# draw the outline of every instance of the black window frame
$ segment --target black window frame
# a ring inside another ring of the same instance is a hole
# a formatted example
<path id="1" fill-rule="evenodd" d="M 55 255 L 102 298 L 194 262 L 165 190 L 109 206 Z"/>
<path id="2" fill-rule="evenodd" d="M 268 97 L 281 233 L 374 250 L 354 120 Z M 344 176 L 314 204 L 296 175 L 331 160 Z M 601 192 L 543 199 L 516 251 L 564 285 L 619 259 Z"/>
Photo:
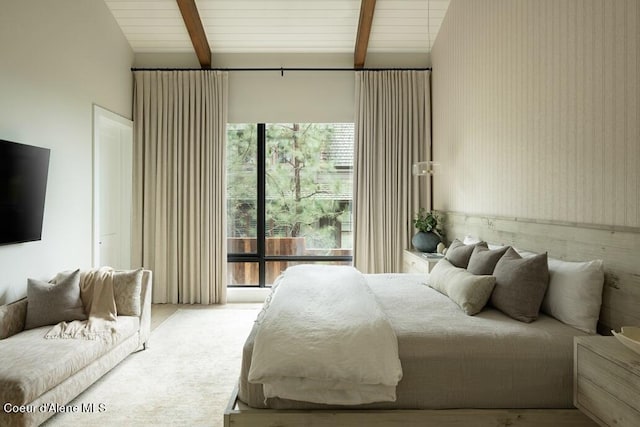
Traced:
<path id="1" fill-rule="evenodd" d="M 259 277 L 259 281 L 257 285 L 234 285 L 228 284 L 227 287 L 232 288 L 266 288 L 266 263 L 275 261 L 318 262 L 328 261 L 353 262 L 353 255 L 332 255 L 308 256 L 286 255 L 266 255 L 266 143 L 266 123 L 257 123 L 257 187 L 256 226 L 257 236 L 255 253 L 227 253 L 227 263 L 237 263 L 241 262 L 258 264 Z"/>

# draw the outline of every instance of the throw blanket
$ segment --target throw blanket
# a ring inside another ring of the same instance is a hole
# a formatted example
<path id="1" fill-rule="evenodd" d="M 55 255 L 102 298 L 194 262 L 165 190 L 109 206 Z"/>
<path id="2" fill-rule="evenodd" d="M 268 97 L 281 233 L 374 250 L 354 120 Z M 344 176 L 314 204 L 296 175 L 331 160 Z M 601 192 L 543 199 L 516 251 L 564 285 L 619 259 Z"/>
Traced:
<path id="1" fill-rule="evenodd" d="M 117 314 L 113 286 L 113 269 L 109 267 L 104 267 L 98 270 L 91 270 L 82 274 L 80 282 L 81 298 L 83 302 L 85 311 L 88 315 L 88 320 L 82 321 L 61 322 L 53 327 L 44 337 L 49 339 L 66 338 L 100 340 L 111 342 L 115 341 L 117 337 L 115 322 Z"/>
<path id="2" fill-rule="evenodd" d="M 396 387 L 403 375 L 398 353 L 397 337 L 369 288 L 363 275 L 352 267 L 334 266 L 302 265 L 289 268 L 281 276 L 257 321 L 259 327 L 256 335 L 248 381 L 263 384 L 265 398 L 276 397 L 326 404 L 352 405 L 383 401 L 396 401 Z"/>

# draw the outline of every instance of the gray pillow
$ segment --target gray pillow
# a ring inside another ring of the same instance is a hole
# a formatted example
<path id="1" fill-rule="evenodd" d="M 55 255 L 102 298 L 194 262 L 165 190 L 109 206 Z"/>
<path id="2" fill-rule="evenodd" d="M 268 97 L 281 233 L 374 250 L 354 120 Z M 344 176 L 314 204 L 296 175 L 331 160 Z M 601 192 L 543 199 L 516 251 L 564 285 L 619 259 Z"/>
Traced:
<path id="1" fill-rule="evenodd" d="M 475 246 L 468 263 L 467 269 L 470 273 L 478 275 L 489 275 L 493 274 L 495 266 L 501 257 L 506 253 L 508 246 L 499 249 L 491 250 L 486 247 L 480 246 Z"/>
<path id="2" fill-rule="evenodd" d="M 456 267 L 445 259 L 439 261 L 430 273 L 428 277 L 428 285 L 434 289 L 449 297 L 454 302 L 468 315 L 474 315 L 478 313 L 483 309 L 491 295 L 495 282 L 495 277 L 488 275 L 482 276 L 478 275 L 474 275 L 462 268 Z"/>
<path id="3" fill-rule="evenodd" d="M 470 258 L 473 251 L 476 246 L 487 247 L 487 243 L 483 241 L 474 244 L 466 245 L 459 240 L 455 239 L 447 250 L 445 258 L 452 264 L 457 267 L 462 268 L 467 268 L 468 263 Z"/>
<path id="4" fill-rule="evenodd" d="M 523 259 L 511 246 L 496 264 L 493 274 L 496 278 L 496 284 L 491 297 L 491 304 L 498 309 L 514 319 L 529 323 L 537 319 L 540 307 L 549 283 L 549 274 L 546 253 Z"/>
<path id="5" fill-rule="evenodd" d="M 80 271 L 77 270 L 63 278 L 58 278 L 55 284 L 33 279 L 28 279 L 27 294 L 27 311 L 26 316 L 25 329 L 30 329 L 46 325 L 54 325 L 63 321 L 82 320 L 86 319 L 82 302 L 80 295 Z"/>
<path id="6" fill-rule="evenodd" d="M 141 294 L 143 270 L 141 269 L 126 271 L 113 272 L 113 286 L 115 303 L 118 315 L 134 316 L 140 316 L 141 310 Z"/>

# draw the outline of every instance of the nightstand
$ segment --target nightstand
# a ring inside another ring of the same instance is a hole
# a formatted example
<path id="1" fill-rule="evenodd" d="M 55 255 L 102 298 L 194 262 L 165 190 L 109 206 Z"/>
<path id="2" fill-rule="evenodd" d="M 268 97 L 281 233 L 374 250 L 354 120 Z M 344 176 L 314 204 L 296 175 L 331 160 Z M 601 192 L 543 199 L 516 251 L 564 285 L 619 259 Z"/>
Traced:
<path id="1" fill-rule="evenodd" d="M 640 355 L 627 348 L 617 341 L 615 337 L 592 336 L 574 337 L 574 405 L 584 413 L 603 426 L 615 426 L 619 427 L 630 426 L 640 426 Z"/>
<path id="2" fill-rule="evenodd" d="M 403 252 L 403 258 L 402 273 L 429 273 L 438 261 L 443 258 L 442 256 L 436 258 L 431 256 L 427 257 L 425 253 L 417 251 L 405 249 Z"/>

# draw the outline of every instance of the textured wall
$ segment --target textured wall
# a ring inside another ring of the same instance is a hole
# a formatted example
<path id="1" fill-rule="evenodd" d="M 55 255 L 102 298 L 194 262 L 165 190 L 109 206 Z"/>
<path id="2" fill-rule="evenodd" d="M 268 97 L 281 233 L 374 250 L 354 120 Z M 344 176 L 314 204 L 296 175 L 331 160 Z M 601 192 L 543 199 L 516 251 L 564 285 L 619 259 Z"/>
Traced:
<path id="1" fill-rule="evenodd" d="M 640 227 L 640 0 L 452 0 L 432 52 L 433 76 L 433 128 L 434 160 L 442 165 L 435 177 L 434 207 L 441 210 L 592 224 Z"/>

